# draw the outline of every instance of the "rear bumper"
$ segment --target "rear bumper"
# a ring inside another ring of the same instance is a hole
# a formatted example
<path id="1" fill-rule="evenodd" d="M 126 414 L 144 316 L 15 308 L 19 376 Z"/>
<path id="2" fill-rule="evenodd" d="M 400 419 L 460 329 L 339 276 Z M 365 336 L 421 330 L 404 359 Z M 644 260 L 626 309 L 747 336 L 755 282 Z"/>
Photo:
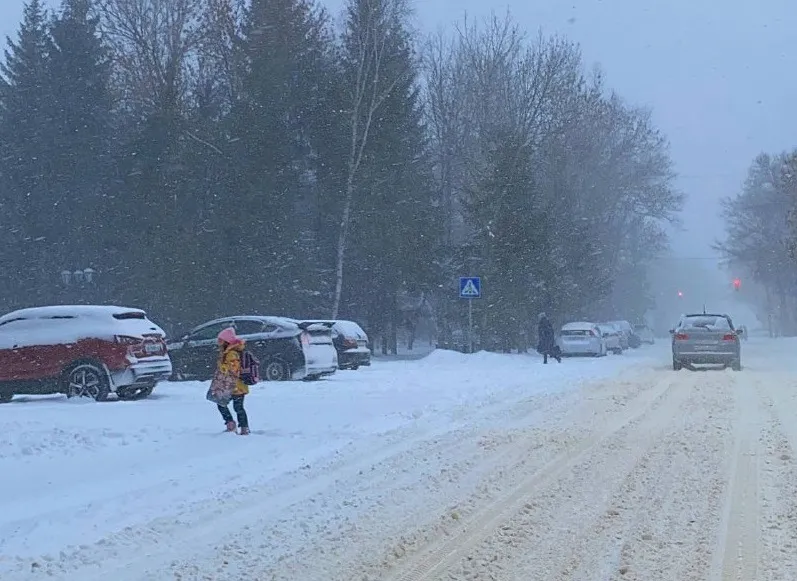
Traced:
<path id="1" fill-rule="evenodd" d="M 139 361 L 122 370 L 114 371 L 110 371 L 111 387 L 111 391 L 116 391 L 120 388 L 126 387 L 150 385 L 169 379 L 172 374 L 172 365 L 171 360 L 167 357 L 151 358 L 145 361 Z"/>
<path id="2" fill-rule="evenodd" d="M 593 355 L 600 354 L 602 350 L 601 345 L 596 343 L 592 344 L 580 344 L 576 345 L 563 343 L 565 344 L 560 344 L 562 355 L 566 356 Z"/>
<path id="3" fill-rule="evenodd" d="M 371 362 L 371 354 L 369 349 L 350 349 L 352 350 L 342 351 L 338 353 L 338 365 L 340 369 L 346 369 L 357 366 L 370 366 Z"/>
<path id="4" fill-rule="evenodd" d="M 673 352 L 673 359 L 683 364 L 700 365 L 729 365 L 740 358 L 740 354 L 736 352 L 715 352 L 711 353 L 703 352 L 682 352 L 684 353 Z"/>

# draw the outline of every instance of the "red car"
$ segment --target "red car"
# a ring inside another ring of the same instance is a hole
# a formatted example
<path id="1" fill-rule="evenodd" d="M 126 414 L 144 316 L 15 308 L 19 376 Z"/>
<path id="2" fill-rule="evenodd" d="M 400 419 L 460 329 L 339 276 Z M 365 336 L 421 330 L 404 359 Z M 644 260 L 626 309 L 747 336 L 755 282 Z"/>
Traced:
<path id="1" fill-rule="evenodd" d="M 158 382 L 168 378 L 172 372 L 172 365 L 167 351 L 164 331 L 147 318 L 146 312 L 138 309 L 109 306 L 49 306 L 19 310 L 0 317 L 0 402 L 9 402 L 15 394 L 36 395 L 62 393 L 70 397 L 90 397 L 98 401 L 106 400 L 111 393 L 124 400 L 148 398 Z"/>

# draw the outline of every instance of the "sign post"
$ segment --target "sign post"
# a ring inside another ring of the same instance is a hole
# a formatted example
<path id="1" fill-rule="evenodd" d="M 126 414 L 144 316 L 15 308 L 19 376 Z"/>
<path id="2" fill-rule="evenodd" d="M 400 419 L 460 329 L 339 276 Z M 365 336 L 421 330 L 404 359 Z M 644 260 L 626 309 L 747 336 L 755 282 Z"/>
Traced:
<path id="1" fill-rule="evenodd" d="M 481 298 L 481 281 L 480 277 L 459 277 L 459 298 L 468 300 L 468 323 L 469 329 L 468 333 L 469 345 L 469 352 L 474 353 L 473 321 L 473 308 L 472 310 L 473 299 Z"/>

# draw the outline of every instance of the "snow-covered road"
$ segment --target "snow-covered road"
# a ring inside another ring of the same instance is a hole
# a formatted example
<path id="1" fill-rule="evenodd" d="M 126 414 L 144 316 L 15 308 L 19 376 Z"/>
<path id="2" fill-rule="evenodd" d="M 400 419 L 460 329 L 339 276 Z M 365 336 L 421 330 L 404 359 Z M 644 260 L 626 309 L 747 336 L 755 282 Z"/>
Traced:
<path id="1" fill-rule="evenodd" d="M 7 581 L 41 579 L 86 581 L 237 580 L 333 581 L 368 580 L 631 580 L 683 581 L 797 579 L 797 359 L 793 342 L 753 340 L 745 344 L 745 371 L 675 372 L 668 368 L 667 342 L 618 356 L 543 366 L 536 356 L 436 353 L 421 361 L 382 363 L 320 382 L 259 385 L 246 401 L 254 431 L 249 439 L 224 433 L 201 384 L 165 384 L 150 401 L 97 404 L 53 398 L 22 398 L 0 408 L 0 579 Z"/>

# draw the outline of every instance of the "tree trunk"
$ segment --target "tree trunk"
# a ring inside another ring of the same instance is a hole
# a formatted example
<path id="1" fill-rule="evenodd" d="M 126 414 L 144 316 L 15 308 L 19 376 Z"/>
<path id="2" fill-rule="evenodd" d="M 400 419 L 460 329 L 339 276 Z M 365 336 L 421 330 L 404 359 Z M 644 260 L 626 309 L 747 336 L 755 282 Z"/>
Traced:
<path id="1" fill-rule="evenodd" d="M 339 314 L 342 294 L 344 269 L 345 255 L 351 211 L 353 199 L 354 172 L 351 168 L 347 180 L 346 193 L 339 233 L 337 249 L 336 266 L 336 278 L 334 298 L 331 319 L 337 319 Z"/>

